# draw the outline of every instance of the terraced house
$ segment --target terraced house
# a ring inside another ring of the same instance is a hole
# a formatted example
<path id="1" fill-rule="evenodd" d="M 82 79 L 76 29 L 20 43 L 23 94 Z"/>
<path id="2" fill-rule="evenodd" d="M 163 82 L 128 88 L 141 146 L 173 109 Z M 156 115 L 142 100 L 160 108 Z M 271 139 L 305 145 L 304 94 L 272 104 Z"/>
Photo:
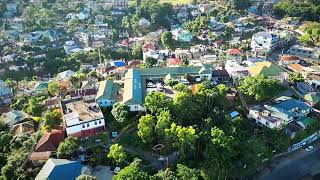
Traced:
<path id="1" fill-rule="evenodd" d="M 183 77 L 187 74 L 195 78 L 195 80 L 199 82 L 203 79 L 211 80 L 213 67 L 211 64 L 203 64 L 198 66 L 178 67 L 166 67 L 144 68 L 139 68 L 129 69 L 125 76 L 124 90 L 123 97 L 123 102 L 130 107 L 130 111 L 143 111 L 144 109 L 143 104 L 146 93 L 147 83 L 149 81 L 154 81 L 163 82 L 166 80 L 174 79 L 184 83 L 187 80 Z"/>

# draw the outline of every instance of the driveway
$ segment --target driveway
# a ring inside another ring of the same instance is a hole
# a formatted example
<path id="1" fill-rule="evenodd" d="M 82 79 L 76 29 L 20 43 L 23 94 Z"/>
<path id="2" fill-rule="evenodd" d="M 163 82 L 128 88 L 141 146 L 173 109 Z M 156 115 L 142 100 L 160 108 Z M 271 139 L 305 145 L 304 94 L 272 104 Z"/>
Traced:
<path id="1" fill-rule="evenodd" d="M 112 180 L 113 173 L 110 172 L 110 167 L 108 166 L 98 166 L 94 168 L 92 174 L 94 176 L 98 179 L 96 180 Z"/>
<path id="2" fill-rule="evenodd" d="M 299 150 L 293 154 L 289 155 L 290 156 L 282 160 L 280 160 L 280 163 L 271 166 L 267 172 L 266 172 L 257 179 L 262 180 L 282 180 L 287 179 L 294 180 L 298 180 L 306 176 L 313 175 L 320 173 L 320 148 L 318 144 L 312 152 L 307 152 L 303 149 Z"/>

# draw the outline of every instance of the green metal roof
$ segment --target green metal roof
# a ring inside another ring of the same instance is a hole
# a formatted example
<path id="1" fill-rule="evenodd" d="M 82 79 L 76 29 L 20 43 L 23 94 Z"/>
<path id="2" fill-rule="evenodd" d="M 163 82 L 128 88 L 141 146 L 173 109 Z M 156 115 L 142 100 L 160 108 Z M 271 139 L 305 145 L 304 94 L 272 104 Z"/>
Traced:
<path id="1" fill-rule="evenodd" d="M 99 90 L 98 89 L 96 100 L 101 100 L 105 99 L 112 100 L 116 99 L 117 95 L 118 88 L 118 84 L 114 83 L 110 80 L 105 80 L 100 83 Z"/>
<path id="2" fill-rule="evenodd" d="M 40 82 L 36 84 L 34 90 L 47 90 L 48 88 L 48 82 Z"/>
<path id="3" fill-rule="evenodd" d="M 306 127 L 307 127 L 314 123 L 316 121 L 314 119 L 307 117 L 303 118 L 298 121 L 301 123 Z"/>
<path id="4" fill-rule="evenodd" d="M 155 77 L 159 77 L 160 78 L 182 76 L 186 74 L 196 75 L 211 74 L 212 72 L 213 66 L 210 64 L 204 64 L 200 66 L 173 67 L 165 67 L 143 68 L 139 68 L 129 69 L 125 76 L 124 91 L 123 102 L 127 104 L 138 104 L 142 105 L 144 102 L 144 97 L 146 93 L 146 84 L 145 80 L 149 78 Z"/>
<path id="5" fill-rule="evenodd" d="M 211 64 L 204 64 L 201 66 L 195 66 L 177 67 L 160 67 L 148 68 L 144 68 L 138 69 L 141 75 L 144 76 L 164 76 L 168 74 L 175 75 L 184 75 L 188 73 L 189 74 L 209 74 L 212 72 L 212 68 L 213 68 Z"/>

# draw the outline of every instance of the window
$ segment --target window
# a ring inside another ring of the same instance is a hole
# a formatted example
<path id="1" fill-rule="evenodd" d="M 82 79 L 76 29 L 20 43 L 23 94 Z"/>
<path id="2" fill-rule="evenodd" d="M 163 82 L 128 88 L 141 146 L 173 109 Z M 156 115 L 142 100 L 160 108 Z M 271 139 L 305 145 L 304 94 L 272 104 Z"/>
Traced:
<path id="1" fill-rule="evenodd" d="M 85 128 L 85 125 L 83 123 L 82 128 Z"/>
<path id="2" fill-rule="evenodd" d="M 87 123 L 87 127 L 89 127 L 89 123 Z"/>
<path id="3" fill-rule="evenodd" d="M 99 124 L 101 124 L 101 120 L 99 120 Z"/>
<path id="4" fill-rule="evenodd" d="M 95 121 L 95 125 L 97 125 L 97 121 Z"/>

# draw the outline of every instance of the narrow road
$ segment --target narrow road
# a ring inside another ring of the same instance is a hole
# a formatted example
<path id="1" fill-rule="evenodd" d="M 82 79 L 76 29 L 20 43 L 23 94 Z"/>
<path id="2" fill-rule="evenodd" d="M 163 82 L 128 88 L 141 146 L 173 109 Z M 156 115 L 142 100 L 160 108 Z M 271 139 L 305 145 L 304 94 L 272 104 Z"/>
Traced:
<path id="1" fill-rule="evenodd" d="M 320 173 L 320 148 L 318 144 L 312 152 L 307 152 L 303 149 L 291 155 L 283 160 L 278 164 L 270 168 L 270 170 L 261 175 L 258 179 L 261 180 L 282 180 L 287 179 L 294 180 L 298 180 L 306 176 L 310 175 L 314 175 L 318 173 Z"/>

